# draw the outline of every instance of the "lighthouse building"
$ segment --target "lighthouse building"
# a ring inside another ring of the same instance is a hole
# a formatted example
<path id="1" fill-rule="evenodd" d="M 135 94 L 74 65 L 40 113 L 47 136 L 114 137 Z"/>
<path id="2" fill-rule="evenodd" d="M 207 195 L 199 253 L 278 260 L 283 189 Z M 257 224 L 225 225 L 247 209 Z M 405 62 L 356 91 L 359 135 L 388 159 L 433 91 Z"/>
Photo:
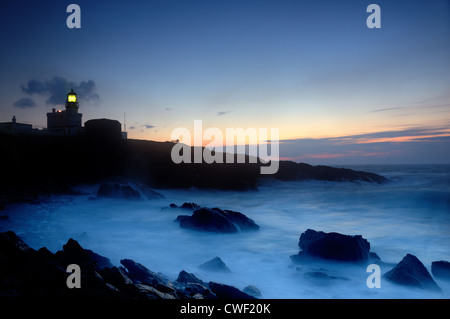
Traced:
<path id="1" fill-rule="evenodd" d="M 57 110 L 53 108 L 51 113 L 47 113 L 47 130 L 54 134 L 59 135 L 72 136 L 79 135 L 83 131 L 82 124 L 82 114 L 78 112 L 79 107 L 78 103 L 78 99 L 76 93 L 72 90 L 67 94 L 67 98 L 65 106 L 65 110 Z"/>

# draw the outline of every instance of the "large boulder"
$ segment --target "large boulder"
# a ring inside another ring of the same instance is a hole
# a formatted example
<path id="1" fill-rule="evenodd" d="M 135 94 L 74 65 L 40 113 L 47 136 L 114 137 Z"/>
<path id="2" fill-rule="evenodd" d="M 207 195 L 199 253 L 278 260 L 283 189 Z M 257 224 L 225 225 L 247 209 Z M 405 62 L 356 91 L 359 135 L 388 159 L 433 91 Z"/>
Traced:
<path id="1" fill-rule="evenodd" d="M 222 233 L 232 233 L 240 231 L 246 231 L 259 230 L 259 226 L 251 219 L 241 213 L 229 210 L 222 210 L 218 208 L 210 208 L 202 207 L 193 212 L 192 216 L 182 215 L 178 216 L 176 220 L 180 223 L 180 227 L 198 230 Z"/>
<path id="2" fill-rule="evenodd" d="M 299 246 L 302 250 L 298 255 L 292 257 L 293 260 L 299 260 L 312 257 L 338 261 L 351 262 L 368 262 L 370 257 L 370 243 L 360 235 L 346 235 L 334 232 L 326 233 L 309 229 L 300 235 Z"/>
<path id="3" fill-rule="evenodd" d="M 446 261 L 435 261 L 433 262 L 432 263 L 431 270 L 434 277 L 437 278 L 446 280 L 450 280 L 450 262 Z"/>
<path id="4" fill-rule="evenodd" d="M 384 274 L 384 278 L 394 283 L 401 285 L 420 288 L 428 290 L 437 291 L 442 291 L 433 279 L 423 264 L 415 255 L 408 254 L 392 269 Z"/>

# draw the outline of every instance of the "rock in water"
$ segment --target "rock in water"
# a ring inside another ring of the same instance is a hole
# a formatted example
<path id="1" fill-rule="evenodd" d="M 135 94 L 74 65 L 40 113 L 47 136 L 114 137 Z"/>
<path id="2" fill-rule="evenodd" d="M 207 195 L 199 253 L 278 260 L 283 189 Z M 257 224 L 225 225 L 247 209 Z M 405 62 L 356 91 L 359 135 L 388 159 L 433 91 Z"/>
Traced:
<path id="1" fill-rule="evenodd" d="M 183 215 L 178 216 L 176 220 L 180 223 L 180 227 L 198 230 L 223 233 L 232 233 L 242 231 L 259 230 L 259 226 L 251 219 L 241 213 L 229 210 L 222 210 L 218 208 L 210 208 L 202 207 L 202 208 L 195 210 L 191 216 Z"/>
<path id="2" fill-rule="evenodd" d="M 196 283 L 204 285 L 207 285 L 201 279 L 197 278 L 194 274 L 186 272 L 187 271 L 182 270 L 179 274 L 177 280 L 176 280 L 177 282 L 188 283 L 188 282 L 192 283 Z"/>
<path id="3" fill-rule="evenodd" d="M 351 236 L 333 232 L 327 233 L 309 229 L 300 235 L 299 246 L 302 250 L 299 254 L 305 257 L 313 257 L 339 261 L 354 262 L 366 262 L 369 260 L 370 252 L 370 243 L 360 235 Z"/>
<path id="4" fill-rule="evenodd" d="M 100 184 L 97 194 L 97 198 L 113 198 L 133 200 L 139 200 L 148 199 L 146 200 L 159 199 L 164 198 L 164 195 L 154 191 L 144 185 L 138 183 L 126 182 L 104 182 Z"/>
<path id="5" fill-rule="evenodd" d="M 441 279 L 450 280 L 450 262 L 446 261 L 436 261 L 432 262 L 431 270 L 434 277 Z"/>
<path id="6" fill-rule="evenodd" d="M 117 183 L 102 183 L 99 188 L 97 193 L 97 197 L 116 198 L 121 198 L 133 200 L 141 199 L 141 196 L 139 192 L 128 185 L 124 185 Z"/>
<path id="7" fill-rule="evenodd" d="M 394 283 L 402 285 L 420 288 L 428 290 L 437 291 L 442 291 L 433 279 L 423 264 L 415 255 L 408 254 L 392 269 L 384 274 L 384 278 Z"/>
<path id="8" fill-rule="evenodd" d="M 199 267 L 205 270 L 219 272 L 223 272 L 227 273 L 231 272 L 231 271 L 222 260 L 220 257 L 216 257 L 200 265 Z"/>
<path id="9" fill-rule="evenodd" d="M 247 285 L 243 290 L 243 292 L 247 294 L 256 298 L 261 296 L 261 292 L 260 291 L 256 286 L 252 285 Z"/>
<path id="10" fill-rule="evenodd" d="M 195 203 L 186 202 L 184 203 L 179 207 L 186 209 L 195 210 L 201 208 L 201 206 Z"/>

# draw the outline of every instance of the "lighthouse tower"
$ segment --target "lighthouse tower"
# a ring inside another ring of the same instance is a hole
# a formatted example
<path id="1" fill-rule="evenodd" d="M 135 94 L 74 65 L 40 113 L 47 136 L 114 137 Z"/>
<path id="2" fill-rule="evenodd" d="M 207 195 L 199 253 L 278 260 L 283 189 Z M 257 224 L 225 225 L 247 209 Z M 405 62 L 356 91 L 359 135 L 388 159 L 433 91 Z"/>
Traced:
<path id="1" fill-rule="evenodd" d="M 77 94 L 72 90 L 67 94 L 67 98 L 64 111 L 53 108 L 51 113 L 47 113 L 47 129 L 52 132 L 58 135 L 62 135 L 71 136 L 77 135 L 82 129 L 82 114 L 78 112 L 79 107 Z"/>
<path id="2" fill-rule="evenodd" d="M 70 91 L 67 95 L 66 105 L 65 103 L 66 110 L 67 126 L 72 127 L 81 127 L 81 122 L 82 114 L 78 113 L 79 105 L 76 93 L 71 88 L 71 93 Z"/>

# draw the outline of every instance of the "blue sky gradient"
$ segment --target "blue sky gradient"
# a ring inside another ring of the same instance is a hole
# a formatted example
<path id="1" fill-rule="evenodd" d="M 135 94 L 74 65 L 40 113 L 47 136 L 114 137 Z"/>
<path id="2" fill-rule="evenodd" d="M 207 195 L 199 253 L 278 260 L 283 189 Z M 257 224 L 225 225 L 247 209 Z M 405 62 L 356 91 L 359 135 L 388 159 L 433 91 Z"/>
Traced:
<path id="1" fill-rule="evenodd" d="M 125 112 L 129 137 L 162 141 L 169 140 L 173 129 L 180 126 L 192 129 L 194 120 L 202 119 L 204 128 L 253 127 L 280 128 L 281 157 L 313 163 L 450 163 L 450 4 L 449 0 L 373 1 L 232 0 L 86 1 L 75 1 L 81 7 L 81 29 L 68 29 L 66 7 L 74 1 L 3 1 L 0 7 L 0 39 L 2 44 L 0 64 L 0 121 L 9 121 L 14 114 L 19 122 L 30 123 L 39 128 L 46 127 L 46 113 L 53 107 L 63 108 L 65 93 L 72 87 L 78 90 L 83 121 L 105 117 L 122 121 Z M 381 7 L 381 29 L 368 29 L 366 8 L 372 2 Z M 387 133 L 396 139 L 368 140 Z M 343 149 L 342 138 L 348 143 Z"/>

